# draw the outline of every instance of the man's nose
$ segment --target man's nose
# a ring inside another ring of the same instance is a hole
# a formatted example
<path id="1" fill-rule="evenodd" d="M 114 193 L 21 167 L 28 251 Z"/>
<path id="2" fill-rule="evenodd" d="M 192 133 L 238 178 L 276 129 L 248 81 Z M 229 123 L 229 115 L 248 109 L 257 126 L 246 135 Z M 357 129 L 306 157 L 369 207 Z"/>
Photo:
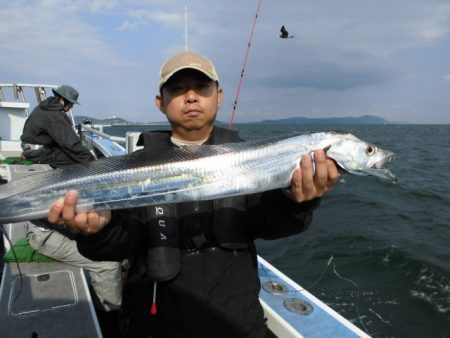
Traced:
<path id="1" fill-rule="evenodd" d="M 198 100 L 198 96 L 196 92 L 191 88 L 190 88 L 186 91 L 185 96 L 185 98 L 186 102 L 191 103 L 196 102 Z"/>

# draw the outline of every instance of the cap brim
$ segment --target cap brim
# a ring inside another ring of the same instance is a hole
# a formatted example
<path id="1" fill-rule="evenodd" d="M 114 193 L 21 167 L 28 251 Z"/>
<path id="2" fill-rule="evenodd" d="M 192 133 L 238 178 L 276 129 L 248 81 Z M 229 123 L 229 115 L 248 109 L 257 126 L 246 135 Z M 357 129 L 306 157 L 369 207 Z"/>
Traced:
<path id="1" fill-rule="evenodd" d="M 213 74 L 211 74 L 200 67 L 201 66 L 198 67 L 194 65 L 187 65 L 185 66 L 179 67 L 174 70 L 165 76 L 165 78 L 160 81 L 159 87 L 161 88 L 164 84 L 168 82 L 168 81 L 173 75 L 182 70 L 188 69 L 192 69 L 200 72 L 205 75 L 210 79 L 213 81 L 219 81 L 217 77 Z"/>

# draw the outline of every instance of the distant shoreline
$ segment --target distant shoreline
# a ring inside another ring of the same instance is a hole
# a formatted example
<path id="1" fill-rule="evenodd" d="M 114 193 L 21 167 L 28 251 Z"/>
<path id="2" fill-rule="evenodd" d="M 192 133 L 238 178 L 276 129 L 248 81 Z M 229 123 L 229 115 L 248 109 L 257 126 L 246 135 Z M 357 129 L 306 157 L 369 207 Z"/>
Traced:
<path id="1" fill-rule="evenodd" d="M 368 115 L 356 117 L 341 117 L 319 118 L 293 117 L 282 119 L 278 119 L 264 120 L 252 122 L 242 122 L 238 124 L 266 124 L 270 125 L 293 124 L 395 124 L 395 123 L 376 116 Z M 112 125 L 116 126 L 121 125 L 165 125 L 169 123 L 167 121 L 149 122 L 141 123 L 131 122 L 121 118 L 116 117 L 104 119 L 98 119 L 83 115 L 79 116 L 75 116 L 75 121 L 77 124 L 82 123 L 87 120 L 92 122 L 92 124 L 99 125 Z M 217 121 L 217 124 L 226 124 L 225 122 Z"/>
<path id="2" fill-rule="evenodd" d="M 366 115 L 359 117 L 343 117 L 321 118 L 316 118 L 294 117 L 284 119 L 272 120 L 265 120 L 249 122 L 235 122 L 234 125 L 246 125 L 250 124 L 271 125 L 445 125 L 447 124 L 435 123 L 413 123 L 402 121 L 390 121 L 374 116 Z M 84 120 L 88 120 L 92 122 L 93 125 L 104 126 L 119 126 L 140 125 L 144 126 L 165 125 L 169 125 L 168 121 L 146 122 L 131 122 L 120 118 L 98 119 L 85 116 L 74 116 L 75 122 L 77 124 L 83 123 Z M 228 122 L 216 121 L 217 126 L 218 125 L 228 126 Z"/>

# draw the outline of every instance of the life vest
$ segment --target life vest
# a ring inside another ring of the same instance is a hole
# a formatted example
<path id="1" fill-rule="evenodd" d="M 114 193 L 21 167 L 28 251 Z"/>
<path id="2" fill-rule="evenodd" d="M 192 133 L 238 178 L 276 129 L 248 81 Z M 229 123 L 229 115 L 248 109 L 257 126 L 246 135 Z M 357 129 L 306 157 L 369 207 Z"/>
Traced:
<path id="1" fill-rule="evenodd" d="M 152 281 L 166 281 L 172 279 L 178 274 L 180 267 L 180 254 L 197 250 L 207 246 L 218 246 L 228 250 L 245 250 L 251 241 L 245 233 L 246 199 L 245 195 L 209 201 L 151 206 L 146 207 L 145 218 L 143 222 L 146 247 L 146 269 L 148 279 Z M 170 140 L 170 131 L 142 133 L 138 141 L 138 145 L 143 145 L 147 152 L 145 156 L 150 156 L 153 151 L 158 152 L 166 150 L 173 146 Z M 242 141 L 236 132 L 219 127 L 215 127 L 211 136 L 206 143 L 211 144 L 220 144 Z M 201 223 L 199 226 L 204 230 L 189 237 L 189 227 L 196 224 L 189 224 L 189 215 L 197 215 L 192 217 Z M 197 217 L 199 212 L 204 212 L 205 217 Z M 203 210 L 196 210 L 199 206 Z"/>

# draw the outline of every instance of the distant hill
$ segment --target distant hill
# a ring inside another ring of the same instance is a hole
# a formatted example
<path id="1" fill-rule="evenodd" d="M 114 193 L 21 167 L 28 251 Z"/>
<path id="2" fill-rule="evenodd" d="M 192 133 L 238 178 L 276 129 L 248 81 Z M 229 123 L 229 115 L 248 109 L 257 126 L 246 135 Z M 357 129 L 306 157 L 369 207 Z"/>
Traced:
<path id="1" fill-rule="evenodd" d="M 114 117 L 105 119 L 97 119 L 92 117 L 81 115 L 77 116 L 74 116 L 75 121 L 76 125 L 81 123 L 85 120 L 89 120 L 93 123 L 91 124 L 108 125 L 121 125 L 138 124 L 136 123 L 127 121 L 123 119 L 118 117 Z"/>
<path id="2" fill-rule="evenodd" d="M 376 116 L 368 115 L 357 117 L 343 117 L 321 118 L 292 117 L 291 118 L 271 120 L 264 120 L 258 123 L 263 124 L 387 124 L 392 123 L 382 118 Z"/>

